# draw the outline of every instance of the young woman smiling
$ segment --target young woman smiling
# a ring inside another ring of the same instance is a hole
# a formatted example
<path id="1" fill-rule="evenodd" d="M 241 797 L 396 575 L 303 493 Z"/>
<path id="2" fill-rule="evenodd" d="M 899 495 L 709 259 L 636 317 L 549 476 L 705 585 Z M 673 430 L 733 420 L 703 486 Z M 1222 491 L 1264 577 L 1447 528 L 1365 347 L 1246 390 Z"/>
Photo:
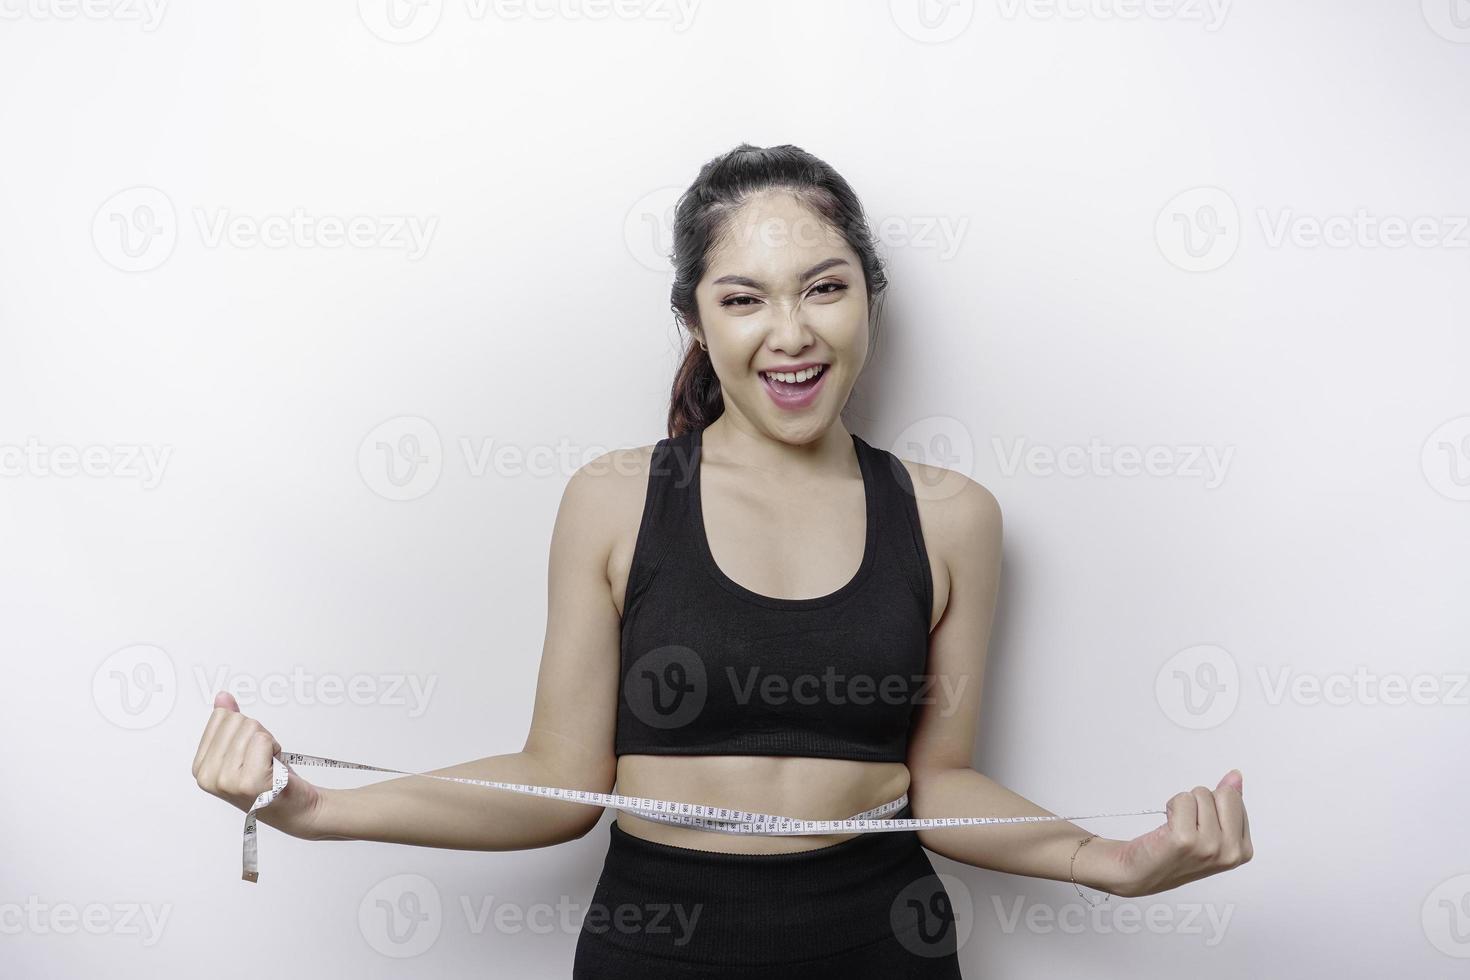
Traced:
<path id="1" fill-rule="evenodd" d="M 667 437 L 652 446 L 612 452 L 574 473 L 564 493 L 551 542 L 548 622 L 530 730 L 523 750 L 439 770 L 435 774 L 585 789 L 814 819 L 841 819 L 908 795 L 893 817 L 1044 815 L 1048 812 L 971 768 L 1000 565 L 1002 516 L 993 494 L 962 474 L 901 459 L 847 431 L 839 417 L 871 351 L 886 279 L 858 198 L 835 169 L 795 146 L 741 146 L 707 163 L 675 208 L 673 311 L 692 339 L 673 387 Z M 1094 838 L 1066 821 L 825 836 L 717 834 L 623 813 L 610 825 L 607 857 L 579 937 L 573 976 L 587 980 L 632 977 L 960 977 L 948 896 L 924 849 L 976 866 L 1090 886 L 1123 896 L 1150 895 L 1239 865 L 1253 856 L 1238 770 L 1211 790 L 1199 785 L 1170 799 L 1165 823 L 1133 841 Z M 372 840 L 487 850 L 540 847 L 580 837 L 597 825 L 600 809 L 407 777 L 349 790 L 318 789 L 296 775 L 260 821 L 302 838 Z M 193 764 L 199 785 L 244 809 L 269 782 L 276 740 L 221 693 Z"/>

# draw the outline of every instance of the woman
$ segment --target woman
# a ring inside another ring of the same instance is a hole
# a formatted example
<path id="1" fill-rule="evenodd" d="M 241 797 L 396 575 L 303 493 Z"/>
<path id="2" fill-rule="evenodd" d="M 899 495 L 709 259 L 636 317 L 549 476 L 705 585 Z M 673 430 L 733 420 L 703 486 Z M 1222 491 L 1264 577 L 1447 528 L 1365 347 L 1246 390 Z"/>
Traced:
<path id="1" fill-rule="evenodd" d="M 575 473 L 564 492 L 550 547 L 549 619 L 530 731 L 522 751 L 439 770 L 435 774 L 624 793 L 812 819 L 846 818 L 908 793 L 909 805 L 891 816 L 1041 815 L 1048 812 L 971 769 L 983 668 L 998 582 L 1002 519 L 993 495 L 961 474 L 902 460 L 848 432 L 838 418 L 870 351 L 886 279 L 858 198 L 832 167 L 798 148 L 742 146 L 707 163 L 676 207 L 672 307 L 693 341 L 674 384 L 667 437 L 653 446 L 610 453 Z M 924 848 L 975 866 L 1092 886 L 1120 896 L 1150 895 L 1249 861 L 1252 850 L 1237 770 L 1211 791 L 1200 785 L 1169 800 L 1165 824 L 1134 841 L 1096 839 L 1066 821 L 824 836 L 727 835 L 622 813 L 610 824 L 607 857 L 577 943 L 574 977 L 959 977 L 953 916 Z M 319 789 L 297 775 L 259 819 L 299 838 L 376 840 L 488 851 L 540 847 L 583 836 L 599 822 L 600 808 L 408 777 L 348 790 Z M 193 763 L 198 785 L 244 810 L 269 783 L 275 739 L 220 693 Z"/>

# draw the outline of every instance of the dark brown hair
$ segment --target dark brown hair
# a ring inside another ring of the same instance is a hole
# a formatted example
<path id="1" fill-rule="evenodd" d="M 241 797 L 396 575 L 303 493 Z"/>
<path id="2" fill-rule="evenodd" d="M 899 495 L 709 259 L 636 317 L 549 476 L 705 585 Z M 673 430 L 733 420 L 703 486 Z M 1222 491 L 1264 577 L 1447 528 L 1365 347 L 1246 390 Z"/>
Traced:
<path id="1" fill-rule="evenodd" d="M 709 253 L 719 244 L 735 212 L 755 193 L 772 188 L 787 189 L 839 232 L 860 259 L 868 295 L 870 340 L 875 333 L 887 279 L 861 204 L 850 185 L 828 164 L 795 145 L 762 148 L 745 143 L 705 163 L 675 205 L 672 260 L 675 272 L 670 305 L 681 328 L 700 327 L 695 291 L 706 270 Z M 725 402 L 709 354 L 691 338 L 672 387 L 667 426 L 671 437 L 708 425 L 722 414 Z"/>

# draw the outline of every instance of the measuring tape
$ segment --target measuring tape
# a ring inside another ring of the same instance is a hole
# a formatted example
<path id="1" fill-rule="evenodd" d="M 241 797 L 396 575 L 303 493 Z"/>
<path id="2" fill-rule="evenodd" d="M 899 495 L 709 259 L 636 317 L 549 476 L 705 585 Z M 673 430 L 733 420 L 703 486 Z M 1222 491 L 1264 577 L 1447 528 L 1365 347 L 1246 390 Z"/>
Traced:
<path id="1" fill-rule="evenodd" d="M 596 806 L 609 807 L 653 821 L 676 824 L 719 833 L 776 836 L 816 835 L 861 832 L 885 832 L 981 825 L 1078 820 L 1167 813 L 1163 810 L 1145 810 L 1078 816 L 1036 815 L 1003 817 L 948 817 L 885 819 L 887 814 L 901 810 L 908 802 L 908 794 L 848 818 L 832 820 L 807 820 L 728 808 L 553 787 L 412 772 L 355 763 L 306 754 L 283 751 L 272 759 L 272 786 L 258 796 L 245 816 L 242 880 L 258 882 L 257 831 L 256 812 L 266 807 L 285 790 L 290 775 L 286 765 L 304 765 L 425 777 Z"/>

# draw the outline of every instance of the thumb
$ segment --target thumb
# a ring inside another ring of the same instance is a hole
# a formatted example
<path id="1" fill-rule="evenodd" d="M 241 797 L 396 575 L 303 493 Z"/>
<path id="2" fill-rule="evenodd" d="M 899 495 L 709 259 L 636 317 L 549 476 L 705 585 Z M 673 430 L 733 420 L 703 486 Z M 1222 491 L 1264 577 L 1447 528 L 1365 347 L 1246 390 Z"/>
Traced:
<path id="1" fill-rule="evenodd" d="M 218 691 L 214 699 L 214 707 L 221 707 L 234 712 L 239 712 L 239 707 L 233 696 L 227 691 L 222 691 Z"/>
<path id="2" fill-rule="evenodd" d="M 1233 788 L 1238 792 L 1243 793 L 1243 775 L 1239 769 L 1233 769 L 1227 772 L 1218 785 L 1217 789 L 1228 787 Z"/>

